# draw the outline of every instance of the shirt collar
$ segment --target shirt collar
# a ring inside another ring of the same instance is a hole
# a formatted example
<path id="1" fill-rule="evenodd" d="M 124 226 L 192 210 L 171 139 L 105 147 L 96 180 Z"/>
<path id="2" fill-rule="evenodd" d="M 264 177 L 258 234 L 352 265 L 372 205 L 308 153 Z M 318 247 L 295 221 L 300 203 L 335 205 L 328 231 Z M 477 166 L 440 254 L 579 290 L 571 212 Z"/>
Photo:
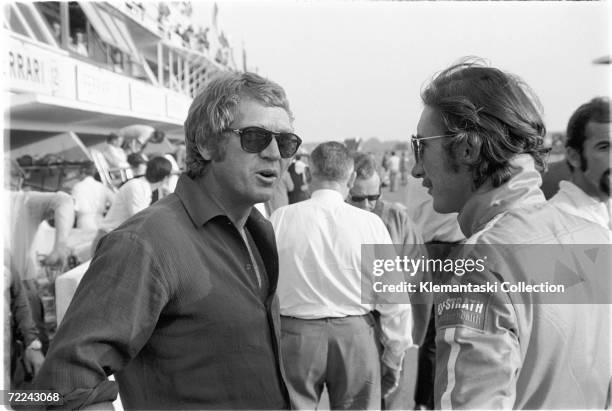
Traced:
<path id="1" fill-rule="evenodd" d="M 608 229 L 612 229 L 612 224 L 610 216 L 610 201 L 602 202 L 588 195 L 581 189 L 570 181 L 561 181 L 559 184 L 559 192 L 549 201 L 570 214 L 581 217 L 598 224 Z"/>
<path id="2" fill-rule="evenodd" d="M 200 227 L 213 218 L 217 216 L 226 214 L 212 197 L 209 192 L 201 188 L 197 181 L 182 173 L 179 178 L 174 192 L 179 198 L 183 204 L 187 212 L 195 226 Z"/>
<path id="3" fill-rule="evenodd" d="M 341 193 L 335 190 L 329 189 L 318 189 L 311 194 L 311 198 L 314 200 L 328 202 L 344 202 L 344 198 L 343 198 Z"/>
<path id="4" fill-rule="evenodd" d="M 184 173 L 179 176 L 174 193 L 179 197 L 194 225 L 199 228 L 212 219 L 218 216 L 223 216 L 227 217 L 227 213 L 223 210 L 216 200 L 211 195 L 209 191 L 203 189 L 198 182 Z M 266 218 L 254 207 L 252 207 L 246 226 L 249 227 L 253 221 L 259 223 Z"/>
<path id="5" fill-rule="evenodd" d="M 459 213 L 458 221 L 462 231 L 466 237 L 470 237 L 496 216 L 513 208 L 537 203 L 541 203 L 545 201 L 544 195 L 539 188 L 542 182 L 540 174 L 535 168 L 534 160 L 530 155 L 524 154 L 515 157 L 510 163 L 513 168 L 513 174 L 507 182 L 493 189 L 489 181 L 479 188 L 467 202 Z"/>

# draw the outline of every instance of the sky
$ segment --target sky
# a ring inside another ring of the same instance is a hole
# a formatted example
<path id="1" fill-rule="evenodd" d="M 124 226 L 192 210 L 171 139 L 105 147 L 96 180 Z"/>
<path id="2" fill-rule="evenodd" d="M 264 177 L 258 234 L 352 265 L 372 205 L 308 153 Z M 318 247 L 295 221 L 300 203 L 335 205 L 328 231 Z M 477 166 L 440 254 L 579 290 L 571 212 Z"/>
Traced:
<path id="1" fill-rule="evenodd" d="M 492 2 L 300 1 L 227 1 L 218 1 L 218 25 L 226 32 L 238 55 L 243 42 L 247 53 L 248 66 L 285 87 L 295 118 L 295 131 L 307 143 L 358 137 L 365 139 L 376 137 L 381 140 L 403 140 L 415 132 L 422 107 L 420 91 L 435 74 L 465 56 L 479 56 L 489 64 L 521 76 L 537 94 L 543 106 L 545 123 L 549 131 L 563 131 L 572 112 L 581 104 L 598 95 L 610 95 L 612 65 L 593 65 L 594 59 L 611 54 L 610 31 L 611 2 Z M 195 1 L 193 19 L 204 26 L 210 25 L 213 1 Z"/>

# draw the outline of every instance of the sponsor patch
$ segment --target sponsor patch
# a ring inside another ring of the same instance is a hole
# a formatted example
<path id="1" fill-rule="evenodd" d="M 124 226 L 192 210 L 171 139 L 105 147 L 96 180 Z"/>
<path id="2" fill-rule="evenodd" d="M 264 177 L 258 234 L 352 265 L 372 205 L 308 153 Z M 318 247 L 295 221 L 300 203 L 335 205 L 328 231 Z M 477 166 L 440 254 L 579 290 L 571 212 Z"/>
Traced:
<path id="1" fill-rule="evenodd" d="M 485 324 L 484 325 L 485 314 L 488 307 L 488 295 L 483 295 L 476 293 L 471 293 L 469 297 L 458 294 L 454 295 L 446 295 L 436 303 L 437 328 L 442 328 L 458 326 L 464 326 L 483 331 Z"/>

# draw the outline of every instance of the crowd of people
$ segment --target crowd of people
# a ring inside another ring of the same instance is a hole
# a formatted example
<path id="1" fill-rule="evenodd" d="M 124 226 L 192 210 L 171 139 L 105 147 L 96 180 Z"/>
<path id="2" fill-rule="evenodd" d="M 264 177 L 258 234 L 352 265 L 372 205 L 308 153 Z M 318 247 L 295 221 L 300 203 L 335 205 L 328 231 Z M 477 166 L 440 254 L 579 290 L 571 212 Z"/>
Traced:
<path id="1" fill-rule="evenodd" d="M 168 185 L 172 162 L 160 156 L 148 160 L 144 176 L 127 181 L 114 196 L 109 211 L 86 203 L 96 198 L 108 204 L 113 196 L 101 188 L 97 194 L 77 186 L 77 213 L 89 227 L 99 220 L 94 256 L 44 357 L 30 355 L 43 349 L 30 322 L 19 324 L 35 389 L 60 392 L 64 408 L 103 407 L 119 395 L 126 409 L 316 409 L 325 389 L 332 409 L 511 409 L 605 408 L 611 406 L 610 289 L 605 303 L 595 303 L 601 278 L 586 270 L 572 284 L 571 292 L 582 297 L 577 304 L 544 303 L 536 294 L 519 301 L 507 292 L 471 293 L 458 286 L 538 279 L 529 262 L 507 252 L 509 245 L 611 244 L 609 143 L 612 136 L 609 99 L 599 96 L 577 108 L 567 126 L 567 162 L 571 171 L 568 180 L 549 182 L 558 192 L 548 201 L 541 190 L 542 180 L 555 178 L 546 173 L 545 127 L 537 97 L 519 77 L 468 59 L 442 71 L 422 90 L 423 111 L 411 143 L 414 159 L 409 177 L 407 155 L 392 153 L 380 163 L 371 153 L 352 152 L 340 142 L 322 142 L 307 156 L 293 127 L 294 116 L 282 86 L 253 73 L 219 73 L 194 99 L 185 122 L 184 173 L 162 199 L 151 202 L 152 190 Z M 489 268 L 467 275 L 423 271 L 408 281 L 431 281 L 438 285 L 456 286 L 459 291 L 409 295 L 401 302 L 388 300 L 362 285 L 375 274 L 364 262 L 364 245 L 387 245 L 395 256 L 450 258 L 456 260 L 490 258 Z M 417 178 L 424 187 L 404 205 L 386 201 L 381 188 L 388 172 L 390 192 Z M 108 139 L 108 162 L 123 168 L 130 158 L 113 135 Z M 56 207 L 57 249 L 48 258 L 61 251 L 72 207 L 63 218 Z M 11 295 L 22 292 L 13 284 L 28 285 L 27 271 L 5 266 L 5 276 L 11 275 Z M 419 368 L 415 399 L 406 400 L 407 370 Z M 406 350 L 419 346 L 418 364 L 407 360 Z M 21 296 L 14 307 L 28 307 Z M 500 251 L 483 256 L 484 249 Z"/>

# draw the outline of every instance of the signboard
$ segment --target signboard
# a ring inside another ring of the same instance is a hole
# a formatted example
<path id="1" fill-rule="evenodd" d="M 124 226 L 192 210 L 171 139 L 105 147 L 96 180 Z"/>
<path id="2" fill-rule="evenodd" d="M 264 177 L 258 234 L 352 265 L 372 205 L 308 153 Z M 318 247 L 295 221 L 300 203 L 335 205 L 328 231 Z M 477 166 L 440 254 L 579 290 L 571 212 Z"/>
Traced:
<path id="1" fill-rule="evenodd" d="M 79 62 L 77 65 L 77 77 L 76 81 L 77 87 L 77 99 L 81 101 L 124 110 L 130 110 L 129 83 L 131 82 L 125 77 L 91 65 Z"/>
<path id="2" fill-rule="evenodd" d="M 70 98 L 75 98 L 74 75 L 74 63 L 60 51 L 52 51 L 44 47 L 10 36 L 8 40 L 8 45 L 3 54 L 3 73 L 6 83 L 6 89 L 13 92 L 22 92 L 35 93 Z"/>

